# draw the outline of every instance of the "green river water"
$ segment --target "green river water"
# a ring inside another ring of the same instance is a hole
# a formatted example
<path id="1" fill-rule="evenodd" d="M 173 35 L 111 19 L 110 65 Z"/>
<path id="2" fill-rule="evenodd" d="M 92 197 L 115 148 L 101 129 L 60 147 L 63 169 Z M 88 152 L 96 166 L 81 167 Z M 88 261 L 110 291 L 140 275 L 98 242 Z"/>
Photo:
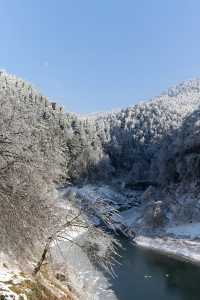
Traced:
<path id="1" fill-rule="evenodd" d="M 122 240 L 123 249 L 120 250 L 121 260 L 121 265 L 116 265 L 115 270 L 117 278 L 110 279 L 113 288 L 119 300 L 200 300 L 200 267 L 187 262 L 183 262 L 151 251 L 142 249 L 132 245 L 126 240 Z"/>

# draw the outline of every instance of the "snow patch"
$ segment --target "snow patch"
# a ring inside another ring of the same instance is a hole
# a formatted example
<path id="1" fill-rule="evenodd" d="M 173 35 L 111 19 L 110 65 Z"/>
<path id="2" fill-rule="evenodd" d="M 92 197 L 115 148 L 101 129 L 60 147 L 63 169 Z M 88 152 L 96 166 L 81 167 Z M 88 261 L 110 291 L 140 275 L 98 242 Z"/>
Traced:
<path id="1" fill-rule="evenodd" d="M 162 238 L 154 237 L 153 238 L 142 236 L 138 236 L 135 240 L 136 244 L 139 246 L 157 251 L 164 254 L 189 261 L 197 263 L 200 263 L 200 243 L 198 242 L 191 241 L 182 239 Z"/>
<path id="2" fill-rule="evenodd" d="M 200 237 L 200 223 L 192 223 L 188 224 L 185 224 L 174 226 L 167 228 L 166 232 L 172 234 L 176 235 L 177 236 L 187 236 L 191 238 L 191 239 L 198 238 Z"/>

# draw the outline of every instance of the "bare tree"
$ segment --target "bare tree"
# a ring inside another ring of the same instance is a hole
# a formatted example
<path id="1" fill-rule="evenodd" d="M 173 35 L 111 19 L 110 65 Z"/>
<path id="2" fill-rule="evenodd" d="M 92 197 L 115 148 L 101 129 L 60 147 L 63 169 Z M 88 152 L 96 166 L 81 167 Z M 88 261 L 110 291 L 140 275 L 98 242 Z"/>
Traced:
<path id="1" fill-rule="evenodd" d="M 91 262 L 104 268 L 104 269 L 113 273 L 113 264 L 116 262 L 115 257 L 117 254 L 117 249 L 120 245 L 118 241 L 112 235 L 107 233 L 101 228 L 96 227 L 93 222 L 93 218 L 98 216 L 100 220 L 106 224 L 114 229 L 113 224 L 113 220 L 117 215 L 117 211 L 113 208 L 107 206 L 109 205 L 100 200 L 95 203 L 86 203 L 78 200 L 73 197 L 72 204 L 73 209 L 71 215 L 69 213 L 66 217 L 66 221 L 56 226 L 54 231 L 47 239 L 45 244 L 40 258 L 34 269 L 33 274 L 36 275 L 40 271 L 43 264 L 46 260 L 50 254 L 51 247 L 56 244 L 58 246 L 60 241 L 66 241 L 79 248 L 86 253 Z M 71 236 L 72 230 L 79 230 L 85 228 L 85 237 L 78 241 Z M 57 251 L 60 251 L 59 246 Z"/>
<path id="2" fill-rule="evenodd" d="M 30 250 L 45 233 L 50 230 L 51 225 L 54 221 L 52 211 L 52 201 L 53 182 L 57 180 L 62 174 L 62 170 L 61 166 L 63 162 L 62 149 L 60 134 L 57 134 L 60 129 L 58 125 L 53 121 L 48 123 L 41 118 L 37 107 L 30 102 L 26 104 L 16 95 L 12 96 L 12 92 L 8 90 L 1 90 L 0 93 L 0 206 L 1 212 L 0 225 L 1 229 L 0 234 L 0 241 L 1 249 L 7 253 L 9 252 L 20 257 Z"/>

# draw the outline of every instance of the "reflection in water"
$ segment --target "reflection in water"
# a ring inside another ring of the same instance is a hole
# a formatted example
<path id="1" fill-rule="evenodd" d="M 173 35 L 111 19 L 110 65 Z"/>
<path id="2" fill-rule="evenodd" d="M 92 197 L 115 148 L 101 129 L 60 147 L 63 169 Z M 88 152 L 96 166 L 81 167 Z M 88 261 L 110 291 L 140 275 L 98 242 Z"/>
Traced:
<path id="1" fill-rule="evenodd" d="M 115 267 L 115 270 L 118 277 L 114 279 L 110 279 L 114 290 L 119 300 L 144 300 L 148 299 L 163 300 L 200 300 L 200 267 L 192 265 L 190 263 L 178 261 L 172 258 L 167 257 L 148 250 L 143 250 L 131 245 L 128 241 L 122 240 L 123 249 L 121 251 L 121 265 Z"/>

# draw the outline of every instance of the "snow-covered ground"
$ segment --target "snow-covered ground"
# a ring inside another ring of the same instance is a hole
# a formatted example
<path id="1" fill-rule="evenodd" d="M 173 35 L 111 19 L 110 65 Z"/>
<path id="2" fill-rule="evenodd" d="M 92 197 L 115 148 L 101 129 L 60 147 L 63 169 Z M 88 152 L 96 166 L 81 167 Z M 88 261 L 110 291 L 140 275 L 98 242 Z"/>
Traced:
<path id="1" fill-rule="evenodd" d="M 188 224 L 183 224 L 175 226 L 168 227 L 166 231 L 167 233 L 174 234 L 176 236 L 178 236 L 187 237 L 191 239 L 200 238 L 200 223 L 190 223 Z"/>
<path id="2" fill-rule="evenodd" d="M 51 251 L 51 258 L 58 273 L 65 274 L 67 279 L 78 295 L 80 299 L 89 300 L 118 300 L 111 288 L 108 280 L 102 272 L 93 265 L 86 254 L 79 245 L 85 240 L 87 241 L 87 228 L 77 227 L 72 226 L 62 235 L 71 241 L 64 239 L 57 240 L 52 246 Z M 97 195 L 95 191 L 95 187 L 92 189 L 88 188 L 81 189 L 73 188 L 59 190 L 56 196 L 57 202 L 57 207 L 61 208 L 66 217 L 72 214 L 71 219 L 79 213 L 76 209 L 74 196 L 79 197 L 87 202 L 90 198 L 91 203 L 95 203 Z M 96 226 L 99 225 L 100 221 L 98 217 L 93 216 L 92 221 Z M 73 201 L 68 200 L 73 196 Z M 70 191 L 70 197 L 68 196 Z M 67 264 L 67 270 L 65 269 Z"/>
<path id="3" fill-rule="evenodd" d="M 53 264 L 55 274 L 66 274 L 66 282 L 63 282 L 64 286 L 71 287 L 75 295 L 79 295 L 79 299 L 90 300 L 118 300 L 110 287 L 110 283 L 103 273 L 96 268 L 91 262 L 87 256 L 78 245 L 79 243 L 87 232 L 87 229 L 75 226 L 71 226 L 67 233 L 66 238 L 74 241 L 76 243 L 72 243 L 64 239 L 61 239 L 52 244 L 50 252 L 49 262 Z M 17 285 L 30 278 L 24 276 L 18 268 L 14 266 L 13 262 L 9 263 L 6 257 L 0 253 L 0 296 L 5 296 L 4 300 L 25 300 L 27 299 L 25 295 L 18 295 L 12 291 L 13 285 Z M 74 207 L 64 196 L 66 190 L 61 191 L 55 191 L 55 197 L 57 205 L 57 209 L 62 211 L 63 216 L 73 216 L 77 211 L 73 212 Z M 95 224 L 98 224 L 99 220 L 97 217 Z M 67 271 L 65 269 L 67 265 Z"/>
<path id="4" fill-rule="evenodd" d="M 134 224 L 138 218 L 140 218 L 141 215 L 139 210 L 137 208 L 133 207 L 133 208 L 128 209 L 125 211 L 124 211 L 120 214 L 122 218 L 123 222 L 124 223 L 128 226 L 130 227 L 134 227 Z"/>
<path id="5" fill-rule="evenodd" d="M 200 223 L 187 223 L 189 224 L 174 225 L 170 225 L 165 227 L 162 232 L 159 236 L 153 235 L 147 236 L 149 235 L 136 235 L 135 241 L 138 246 L 143 247 L 164 253 L 164 254 L 171 255 L 179 259 L 184 259 L 195 263 L 200 264 Z M 134 222 L 141 217 L 140 213 L 133 208 L 122 213 L 123 218 L 125 223 L 130 226 L 134 228 Z"/>
<path id="6" fill-rule="evenodd" d="M 76 242 L 73 244 L 66 240 L 61 240 L 53 244 L 51 251 L 51 256 L 57 268 L 56 271 L 65 273 L 65 259 L 67 262 L 67 274 L 70 275 L 66 278 L 83 300 L 116 300 L 117 298 L 113 291 L 108 280 L 103 273 L 95 268 L 85 253 L 77 245 L 88 231 L 84 228 L 71 227 L 66 236 Z M 81 188 L 73 187 L 55 192 L 58 208 L 62 210 L 64 215 L 68 215 L 72 213 L 73 207 L 72 202 L 68 201 L 69 190 L 72 196 L 83 200 L 83 202 L 94 204 L 99 201 L 104 201 L 109 204 L 105 209 L 102 205 L 102 211 L 100 210 L 100 214 L 108 212 L 111 208 L 119 209 L 120 213 L 120 217 L 114 218 L 116 226 L 120 223 L 137 230 L 136 228 L 142 219 L 144 210 L 142 206 L 138 205 L 138 193 L 129 193 L 125 194 L 115 191 L 112 187 L 104 186 L 87 185 Z M 171 223 L 160 232 L 159 236 L 153 233 L 153 229 L 150 234 L 139 232 L 136 237 L 135 241 L 138 247 L 143 247 L 182 259 L 191 261 L 196 263 L 200 263 L 200 223 L 176 224 Z M 14 296 L 16 300 L 18 296 L 11 291 L 8 282 L 15 284 L 25 280 L 18 269 L 8 267 L 5 263 L 5 258 L 0 255 L 0 295 L 7 295 L 9 300 Z M 97 209 L 97 215 L 93 217 L 92 221 L 96 226 L 100 226 L 101 222 Z"/>
<path id="7" fill-rule="evenodd" d="M 12 287 L 21 283 L 26 279 L 22 274 L 18 268 L 13 263 L 11 268 L 11 266 L 7 260 L 7 258 L 1 252 L 0 257 L 0 296 L 4 296 L 4 300 L 18 300 L 18 299 L 22 300 L 26 300 L 27 298 L 25 294 L 20 294 L 18 295 L 12 291 Z"/>
<path id="8" fill-rule="evenodd" d="M 58 246 L 59 248 L 53 247 L 55 248 L 50 251 L 58 270 L 60 269 L 60 273 L 65 273 L 65 261 L 67 261 L 67 272 L 70 283 L 78 294 L 80 299 L 89 300 L 117 300 L 116 296 L 112 290 L 108 281 L 101 271 L 98 271 L 92 264 L 85 253 L 77 246 L 65 241 L 60 241 Z"/>
<path id="9" fill-rule="evenodd" d="M 169 237 L 165 237 L 161 238 L 157 237 L 153 237 L 138 236 L 135 241 L 138 246 L 154 250 L 167 255 L 175 257 L 178 259 L 185 260 L 195 263 L 200 264 L 200 243 L 195 241 L 188 240 L 179 238 L 174 239 Z"/>
<path id="10" fill-rule="evenodd" d="M 193 262 L 200 263 L 200 223 L 193 223 L 173 225 L 173 222 L 171 224 L 163 228 L 163 230 L 156 236 L 153 231 L 148 233 L 143 234 L 142 231 L 138 233 L 135 241 L 138 246 L 147 248 L 161 252 L 170 255 L 176 256 L 177 258 L 189 260 Z M 138 207 L 134 205 L 137 200 L 138 194 L 134 194 L 128 197 L 125 195 L 114 191 L 112 187 L 106 186 L 96 186 L 88 185 L 78 189 L 74 187 L 74 192 L 87 201 L 94 201 L 100 197 L 107 199 L 109 203 L 114 205 L 117 208 L 123 207 L 123 209 L 120 213 L 120 222 L 128 226 L 133 228 L 134 230 L 141 221 L 143 217 L 144 209 L 143 207 Z M 130 209 L 130 204 L 132 202 L 133 205 Z"/>

